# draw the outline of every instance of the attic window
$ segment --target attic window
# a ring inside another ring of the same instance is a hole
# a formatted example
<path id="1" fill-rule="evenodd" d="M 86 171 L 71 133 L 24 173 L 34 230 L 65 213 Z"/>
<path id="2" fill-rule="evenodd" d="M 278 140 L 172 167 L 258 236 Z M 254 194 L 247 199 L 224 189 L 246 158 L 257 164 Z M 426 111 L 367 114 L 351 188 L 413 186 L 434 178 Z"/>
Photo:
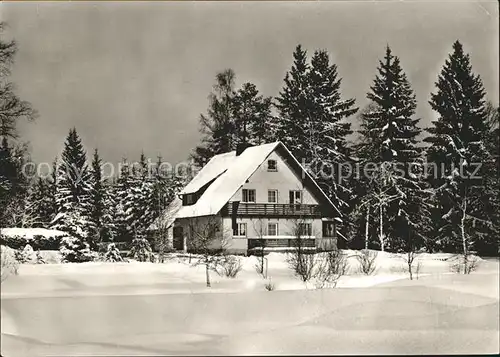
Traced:
<path id="1" fill-rule="evenodd" d="M 277 161 L 272 159 L 271 159 L 267 161 L 267 170 L 269 171 L 273 171 L 273 172 L 277 171 Z"/>
<path id="2" fill-rule="evenodd" d="M 194 194 L 186 194 L 185 197 L 185 205 L 191 205 L 195 203 L 195 199 Z"/>

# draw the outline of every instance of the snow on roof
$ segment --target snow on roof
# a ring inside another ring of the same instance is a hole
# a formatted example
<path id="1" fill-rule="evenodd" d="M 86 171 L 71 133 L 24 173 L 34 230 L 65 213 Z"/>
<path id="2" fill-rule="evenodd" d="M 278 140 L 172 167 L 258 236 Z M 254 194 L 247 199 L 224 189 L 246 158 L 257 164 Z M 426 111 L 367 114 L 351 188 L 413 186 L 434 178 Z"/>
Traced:
<path id="1" fill-rule="evenodd" d="M 67 236 L 68 233 L 61 231 L 52 229 L 36 228 L 0 228 L 0 235 L 10 237 L 23 237 L 27 239 L 33 239 L 34 236 L 52 237 L 63 236 Z"/>
<path id="2" fill-rule="evenodd" d="M 225 171 L 230 165 L 236 156 L 234 151 L 214 156 L 209 161 L 198 173 L 180 193 L 180 194 L 195 193 L 202 187 L 225 172 Z"/>
<path id="3" fill-rule="evenodd" d="M 274 150 L 281 143 L 275 142 L 271 143 L 247 148 L 238 156 L 235 155 L 235 151 L 215 156 L 198 174 L 193 180 L 194 181 L 207 183 L 211 180 L 216 177 L 215 172 L 221 172 L 219 176 L 207 189 L 194 205 L 184 206 L 180 209 L 176 217 L 181 218 L 210 215 L 216 215 L 221 209 L 253 173 Z M 217 165 L 218 171 L 212 167 L 208 167 L 213 160 L 215 168 Z M 192 192 L 191 190 L 184 189 L 181 193 Z M 202 179 L 198 179 L 198 175 L 202 175 Z M 222 159 L 217 158 L 222 155 Z M 208 169 L 206 174 L 205 168 Z"/>
<path id="4" fill-rule="evenodd" d="M 177 213 L 182 206 L 182 200 L 176 196 L 174 199 L 161 214 L 148 228 L 148 230 L 155 230 L 159 227 L 166 229 L 170 227 L 174 223 Z"/>
<path id="5" fill-rule="evenodd" d="M 202 182 L 207 183 L 214 179 L 215 180 L 206 190 L 194 205 L 182 206 L 176 214 L 176 218 L 183 218 L 212 215 L 216 215 L 246 181 L 278 146 L 281 146 L 295 162 L 297 166 L 302 168 L 305 173 L 317 190 L 336 211 L 340 216 L 340 212 L 335 207 L 331 201 L 291 153 L 281 142 L 275 142 L 271 143 L 250 147 L 245 150 L 238 156 L 235 155 L 235 151 L 215 156 L 198 174 L 194 179 L 199 183 L 189 190 L 185 189 L 180 193 L 191 193 L 193 188 L 203 186 Z M 214 162 L 212 167 L 208 167 L 212 161 Z M 204 172 L 206 167 L 208 172 Z M 216 176 L 216 172 L 221 172 L 217 175 Z M 199 174 L 202 178 L 197 177 Z"/>

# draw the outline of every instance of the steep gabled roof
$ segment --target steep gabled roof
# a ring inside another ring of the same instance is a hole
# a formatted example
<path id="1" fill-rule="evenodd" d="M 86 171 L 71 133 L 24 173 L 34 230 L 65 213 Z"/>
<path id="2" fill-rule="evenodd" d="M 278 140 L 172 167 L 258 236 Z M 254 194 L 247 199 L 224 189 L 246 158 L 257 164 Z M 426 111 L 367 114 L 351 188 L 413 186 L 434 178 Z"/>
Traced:
<path id="1" fill-rule="evenodd" d="M 235 155 L 234 151 L 214 156 L 209 161 L 188 184 L 179 194 L 195 193 L 196 192 L 205 185 L 216 178 L 222 174 L 226 171 L 230 164 L 234 159 Z"/>
<path id="2" fill-rule="evenodd" d="M 303 183 L 310 189 L 315 197 L 321 202 L 329 207 L 332 214 L 336 215 L 340 217 L 341 215 L 331 201 L 286 147 L 280 142 L 275 142 L 258 146 L 249 147 L 237 156 L 235 151 L 215 156 L 202 168 L 191 182 L 186 187 L 181 193 L 194 193 L 209 182 L 213 181 L 194 205 L 186 206 L 182 206 L 176 214 L 176 218 L 182 218 L 212 215 L 218 214 L 223 207 L 246 181 L 251 176 L 273 151 L 277 150 L 284 158 L 300 178 Z"/>

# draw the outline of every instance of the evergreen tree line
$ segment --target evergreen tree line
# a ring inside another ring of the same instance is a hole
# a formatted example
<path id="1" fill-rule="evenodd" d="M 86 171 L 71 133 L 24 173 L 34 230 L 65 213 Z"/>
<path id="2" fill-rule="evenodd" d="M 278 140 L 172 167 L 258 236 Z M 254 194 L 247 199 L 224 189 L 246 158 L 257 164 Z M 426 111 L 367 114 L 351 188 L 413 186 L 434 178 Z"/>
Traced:
<path id="1" fill-rule="evenodd" d="M 428 128 L 422 128 L 421 118 L 416 117 L 416 97 L 398 56 L 387 46 L 384 57 L 379 62 L 373 82 L 367 94 L 368 105 L 359 111 L 354 98 L 341 98 L 341 79 L 326 50 L 316 50 L 309 60 L 307 53 L 299 44 L 293 54 L 293 64 L 285 76 L 282 89 L 275 98 L 263 96 L 252 83 L 246 83 L 235 89 L 235 73 L 230 68 L 217 74 L 207 112 L 200 116 L 201 143 L 193 150 L 192 157 L 201 167 L 214 155 L 233 150 L 240 144 L 256 145 L 281 140 L 314 177 L 342 214 L 343 223 L 338 228 L 339 246 L 357 249 L 370 248 L 392 251 L 439 251 L 495 255 L 499 253 L 499 157 L 498 153 L 499 109 L 486 100 L 486 95 L 480 76 L 473 72 L 469 57 L 460 42 L 456 41 L 437 78 L 434 91 L 430 94 L 429 103 L 437 117 Z M 361 168 L 362 175 L 349 174 L 353 167 Z M 359 129 L 355 131 L 351 128 L 352 119 L 359 121 Z"/>
<path id="2" fill-rule="evenodd" d="M 103 178 L 103 162 L 97 149 L 95 149 L 89 166 L 86 151 L 74 127 L 67 136 L 60 159 L 54 161 L 50 177 L 38 177 L 30 188 L 26 201 L 26 210 L 31 219 L 28 227 L 40 227 L 56 229 L 67 232 L 72 236 L 89 245 L 89 249 L 96 250 L 99 242 L 123 241 L 130 242 L 135 238 L 146 238 L 148 228 L 174 198 L 185 182 L 173 171 L 162 169 L 161 156 L 155 164 L 142 153 L 138 162 L 130 163 L 126 158 L 121 162 L 119 174 L 109 178 Z"/>
<path id="3" fill-rule="evenodd" d="M 326 50 L 316 50 L 309 60 L 307 52 L 299 44 L 293 54 L 293 64 L 284 79 L 283 87 L 276 97 L 265 97 L 252 82 L 236 88 L 234 71 L 229 69 L 217 74 L 207 113 L 200 116 L 201 144 L 194 149 L 192 157 L 201 167 L 214 155 L 236 149 L 239 144 L 256 145 L 281 140 L 307 168 L 342 214 L 342 223 L 338 229 L 340 246 L 398 251 L 409 251 L 420 249 L 468 253 L 475 250 L 482 254 L 498 254 L 499 220 L 499 110 L 487 101 L 481 78 L 472 71 L 470 57 L 457 40 L 437 78 L 429 103 L 437 117 L 428 128 L 421 128 L 421 119 L 416 117 L 416 98 L 399 58 L 387 47 L 367 96 L 370 104 L 359 110 L 354 98 L 342 98 L 340 77 Z M 35 175 L 26 164 L 31 162 L 27 146 L 19 137 L 16 127 L 20 120 L 34 120 L 38 115 L 30 104 L 18 97 L 8 75 L 18 46 L 15 42 L 0 39 L 0 227 L 39 227 L 56 228 L 69 232 L 76 240 L 73 245 L 93 249 L 99 241 L 126 240 L 145 236 L 147 228 L 185 183 L 177 177 L 154 171 L 149 175 L 149 160 L 142 154 L 138 166 L 123 161 L 120 175 L 114 179 L 102 179 L 102 160 L 96 149 L 90 163 L 82 143 L 75 129 L 70 129 L 61 157 L 54 161 L 50 177 L 29 179 Z M 369 175 L 356 176 L 348 173 L 357 164 L 365 169 L 376 164 Z M 352 119 L 359 120 L 359 130 L 352 130 Z"/>

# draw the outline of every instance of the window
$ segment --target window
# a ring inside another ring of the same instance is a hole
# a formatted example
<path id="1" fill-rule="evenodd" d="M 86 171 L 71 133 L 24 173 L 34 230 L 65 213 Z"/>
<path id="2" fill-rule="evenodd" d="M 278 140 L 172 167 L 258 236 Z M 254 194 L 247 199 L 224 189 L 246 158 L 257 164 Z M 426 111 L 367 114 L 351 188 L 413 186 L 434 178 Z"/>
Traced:
<path id="1" fill-rule="evenodd" d="M 268 190 L 268 202 L 271 203 L 277 203 L 278 201 L 278 190 L 277 190 L 271 189 L 273 190 Z"/>
<path id="2" fill-rule="evenodd" d="M 323 237 L 335 237 L 335 224 L 334 222 L 330 222 L 326 221 L 328 222 L 323 222 Z"/>
<path id="3" fill-rule="evenodd" d="M 274 160 L 271 159 L 267 161 L 267 170 L 270 171 L 277 171 L 277 162 L 278 161 Z"/>
<path id="4" fill-rule="evenodd" d="M 248 236 L 247 235 L 246 227 L 246 223 L 237 223 L 237 224 L 234 230 L 233 231 L 233 236 L 244 237 Z"/>
<path id="5" fill-rule="evenodd" d="M 191 205 L 195 203 L 195 199 L 194 194 L 185 194 L 183 197 L 183 205 Z"/>
<path id="6" fill-rule="evenodd" d="M 301 236 L 312 236 L 312 224 L 310 223 L 300 223 L 299 226 L 299 231 Z"/>
<path id="7" fill-rule="evenodd" d="M 245 202 L 250 202 L 255 203 L 256 201 L 256 193 L 255 189 L 243 189 L 242 192 L 242 201 Z"/>
<path id="8" fill-rule="evenodd" d="M 268 235 L 271 236 L 277 236 L 278 234 L 278 223 L 268 223 Z"/>
<path id="9" fill-rule="evenodd" d="M 302 191 L 298 190 L 293 190 L 289 191 L 289 199 L 291 204 L 298 204 L 302 203 Z"/>

